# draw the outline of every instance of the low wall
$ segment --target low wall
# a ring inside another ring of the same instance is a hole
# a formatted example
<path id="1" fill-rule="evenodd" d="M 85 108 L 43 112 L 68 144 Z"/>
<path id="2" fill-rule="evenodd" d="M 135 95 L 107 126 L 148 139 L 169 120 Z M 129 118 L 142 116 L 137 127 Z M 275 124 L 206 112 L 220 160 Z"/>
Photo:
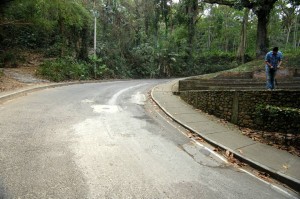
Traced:
<path id="1" fill-rule="evenodd" d="M 259 91 L 247 90 L 243 91 L 229 90 L 197 90 L 195 91 L 180 91 L 179 93 L 181 98 L 196 108 L 204 111 L 243 127 L 247 127 L 256 129 L 277 131 L 287 133 L 300 134 L 300 118 L 294 118 L 287 121 L 277 120 L 277 119 L 270 121 L 270 118 L 265 118 L 265 123 L 258 119 L 258 114 L 257 107 L 263 105 L 269 105 L 281 107 L 288 107 L 298 109 L 300 108 L 300 91 L 283 90 L 277 91 Z M 278 119 L 280 119 L 282 115 L 278 114 Z"/>

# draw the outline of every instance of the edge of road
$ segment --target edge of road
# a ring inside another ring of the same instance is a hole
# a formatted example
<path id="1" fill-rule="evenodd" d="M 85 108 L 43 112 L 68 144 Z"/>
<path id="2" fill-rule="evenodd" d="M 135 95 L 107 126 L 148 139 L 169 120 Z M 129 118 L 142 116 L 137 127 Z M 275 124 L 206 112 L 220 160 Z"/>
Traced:
<path id="1" fill-rule="evenodd" d="M 72 82 L 52 83 L 46 83 L 34 84 L 26 86 L 23 88 L 19 89 L 0 93 L 0 103 L 4 103 L 5 102 L 13 99 L 19 97 L 27 95 L 29 93 L 30 93 L 46 89 L 72 85 L 80 84 L 97 83 L 109 82 L 118 81 L 129 81 L 125 79 L 124 80 L 120 79 L 115 79 L 117 80 L 105 80 L 85 81 L 76 81 Z"/>
<path id="2" fill-rule="evenodd" d="M 186 128 L 192 132 L 197 134 L 210 144 L 216 147 L 218 147 L 224 150 L 228 150 L 229 152 L 233 153 L 234 157 L 235 157 L 246 163 L 252 167 L 260 171 L 267 173 L 273 178 L 287 185 L 293 189 L 298 192 L 300 191 L 300 180 L 297 179 L 287 175 L 281 172 L 271 168 L 268 166 L 261 163 L 250 158 L 245 155 L 237 153 L 234 149 L 230 148 L 219 142 L 210 138 L 204 134 L 196 130 L 192 127 L 176 118 L 176 115 L 174 115 L 164 106 L 162 101 L 161 101 L 157 98 L 155 98 L 154 94 L 155 90 L 159 90 L 158 92 L 164 93 L 163 92 L 167 93 L 168 92 L 176 98 L 178 92 L 175 85 L 178 80 L 174 80 L 166 83 L 164 84 L 169 84 L 169 90 L 161 89 L 157 89 L 162 85 L 158 85 L 151 89 L 151 97 L 154 102 L 161 108 L 161 110 L 173 120 L 182 126 Z M 185 105 L 183 101 L 182 104 L 178 103 L 178 107 L 183 106 Z M 168 97 L 171 98 L 173 97 Z"/>

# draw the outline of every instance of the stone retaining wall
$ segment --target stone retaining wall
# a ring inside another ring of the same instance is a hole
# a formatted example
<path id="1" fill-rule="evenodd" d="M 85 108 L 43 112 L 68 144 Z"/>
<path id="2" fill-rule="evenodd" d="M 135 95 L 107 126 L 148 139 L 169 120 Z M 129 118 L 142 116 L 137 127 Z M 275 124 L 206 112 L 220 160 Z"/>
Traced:
<path id="1" fill-rule="evenodd" d="M 256 109 L 258 105 L 271 105 L 281 107 L 287 107 L 299 109 L 300 107 L 300 91 L 283 90 L 279 91 L 251 91 L 219 90 L 221 91 L 213 90 L 204 90 L 200 91 L 179 91 L 181 98 L 196 108 L 204 111 L 231 122 L 240 126 L 264 130 L 270 130 L 270 125 L 272 130 L 282 132 L 300 134 L 300 118 L 296 118 L 292 121 L 287 121 L 284 123 L 277 124 L 276 122 L 268 124 L 262 124 L 261 122 L 257 122 L 257 111 Z"/>

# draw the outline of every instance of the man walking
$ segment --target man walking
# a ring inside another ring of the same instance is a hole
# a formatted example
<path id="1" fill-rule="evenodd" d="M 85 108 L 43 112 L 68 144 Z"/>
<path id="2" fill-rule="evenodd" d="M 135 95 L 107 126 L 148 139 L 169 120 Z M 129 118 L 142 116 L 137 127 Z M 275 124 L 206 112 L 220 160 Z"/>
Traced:
<path id="1" fill-rule="evenodd" d="M 272 90 L 275 89 L 275 84 L 274 86 L 276 72 L 277 70 L 280 66 L 282 62 L 282 57 L 283 57 L 281 52 L 279 51 L 278 47 L 274 47 L 272 51 L 268 52 L 265 57 L 265 61 L 266 65 L 265 67 L 266 71 L 267 84 L 267 88 L 268 90 Z"/>

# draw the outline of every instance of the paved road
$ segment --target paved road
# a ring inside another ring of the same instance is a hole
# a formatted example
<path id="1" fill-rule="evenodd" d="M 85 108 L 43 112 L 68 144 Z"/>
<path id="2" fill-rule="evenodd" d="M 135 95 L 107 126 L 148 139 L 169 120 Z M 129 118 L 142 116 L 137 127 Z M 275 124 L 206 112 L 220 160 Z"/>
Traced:
<path id="1" fill-rule="evenodd" d="M 148 99 L 148 92 L 155 84 L 164 82 L 155 80 L 136 80 L 128 81 L 75 85 L 49 89 L 29 94 L 24 97 L 18 98 L 0 105 L 0 198 L 170 198 L 256 198 L 291 198 L 288 195 L 232 167 L 227 165 L 203 147 L 198 145 L 182 134 L 183 130 L 160 116 L 158 109 Z"/>

